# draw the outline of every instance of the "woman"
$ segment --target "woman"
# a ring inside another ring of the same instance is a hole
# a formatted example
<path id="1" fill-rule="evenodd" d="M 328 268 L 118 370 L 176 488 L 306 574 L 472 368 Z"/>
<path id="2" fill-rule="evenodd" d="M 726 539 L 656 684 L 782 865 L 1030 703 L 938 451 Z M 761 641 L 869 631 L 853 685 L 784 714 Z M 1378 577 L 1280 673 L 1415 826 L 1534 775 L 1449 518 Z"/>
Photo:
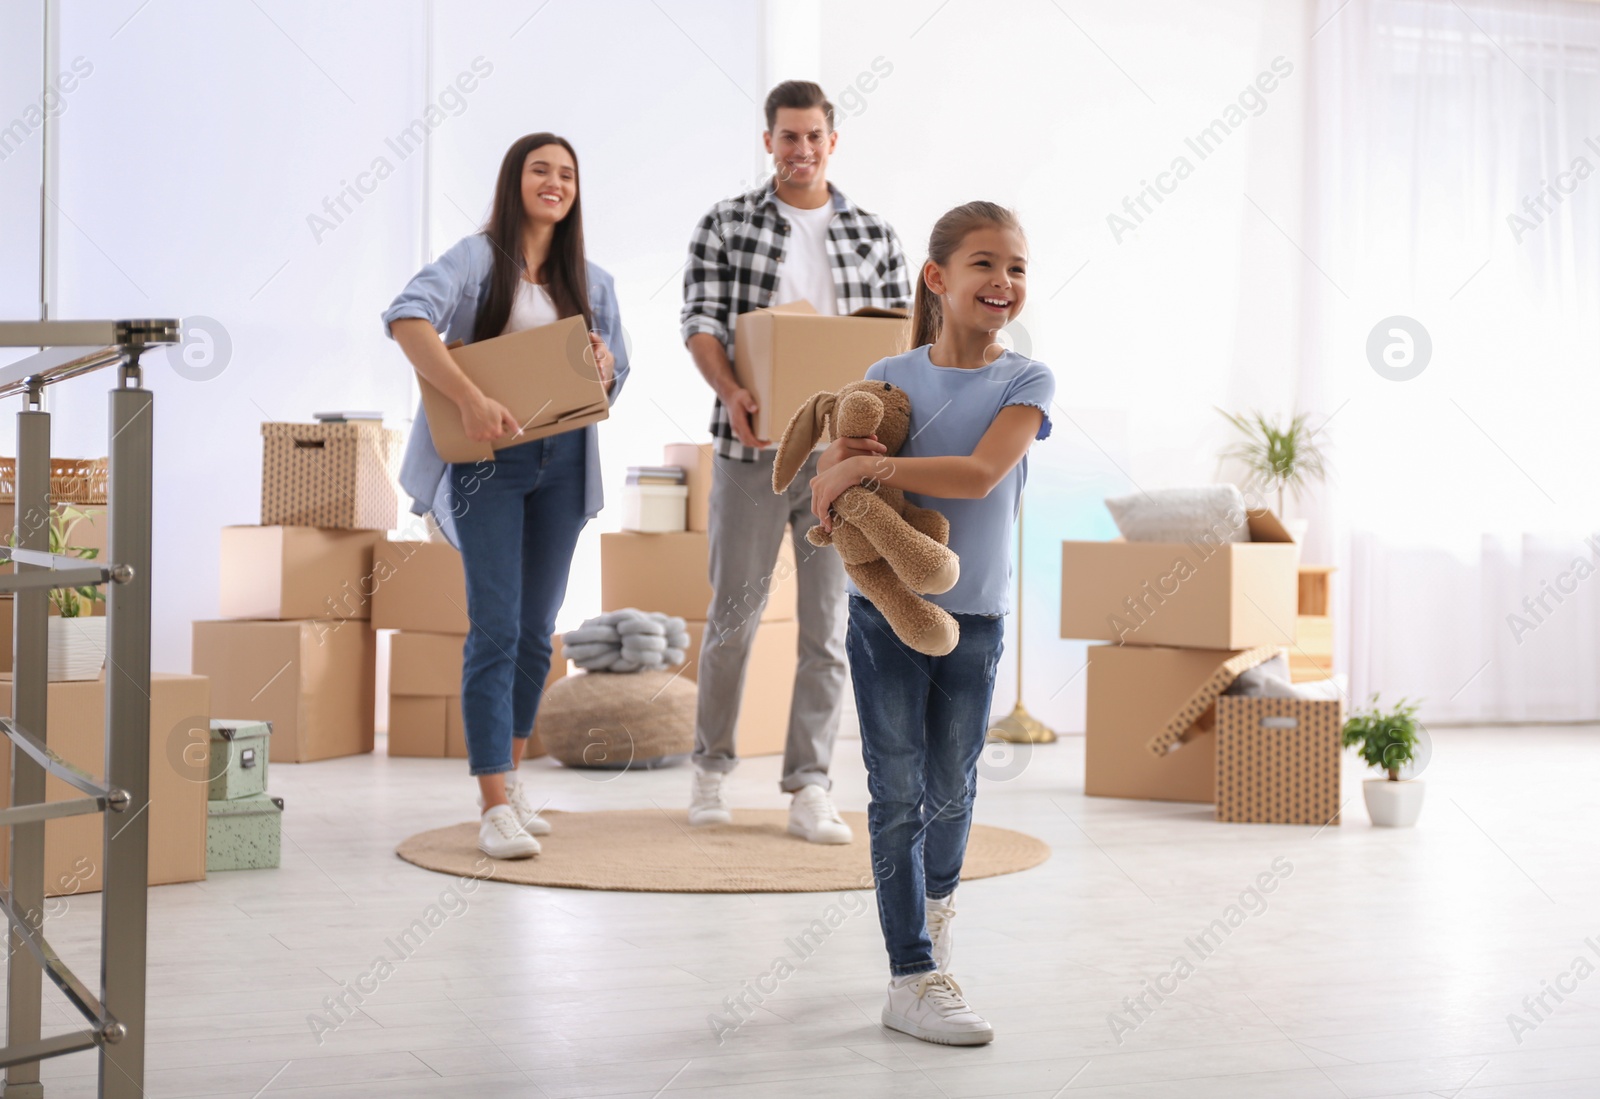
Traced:
<path id="1" fill-rule="evenodd" d="M 498 450 L 493 462 L 447 464 L 438 457 L 420 406 L 401 473 L 401 484 L 414 498 L 414 513 L 432 512 L 442 532 L 462 552 L 470 623 L 464 654 L 462 701 L 470 773 L 478 778 L 482 815 L 478 847 L 492 858 L 529 858 L 541 850 L 535 835 L 551 831 L 517 776 L 552 657 L 551 636 L 579 533 L 604 505 L 595 425 Z M 456 402 L 467 437 L 481 442 L 515 434 L 520 426 L 507 407 L 483 394 L 454 362 L 442 340 L 473 342 L 581 315 L 589 331 L 593 357 L 613 404 L 628 371 L 612 277 L 585 259 L 577 159 L 569 142 L 548 132 L 521 137 L 507 152 L 500 167 L 491 217 L 483 230 L 462 240 L 417 274 L 383 315 L 388 330 L 420 375 Z"/>

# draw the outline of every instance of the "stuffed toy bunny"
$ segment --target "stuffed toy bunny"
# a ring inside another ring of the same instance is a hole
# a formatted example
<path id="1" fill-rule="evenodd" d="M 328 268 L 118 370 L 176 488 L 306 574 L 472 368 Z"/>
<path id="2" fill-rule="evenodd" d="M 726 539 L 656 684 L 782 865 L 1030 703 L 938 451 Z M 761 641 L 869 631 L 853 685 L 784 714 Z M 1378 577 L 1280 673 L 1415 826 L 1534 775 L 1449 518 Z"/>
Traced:
<path id="1" fill-rule="evenodd" d="M 832 504 L 833 526 L 831 534 L 818 525 L 808 531 L 808 541 L 817 546 L 834 545 L 851 580 L 887 619 L 902 643 L 929 656 L 941 656 L 953 651 L 958 639 L 958 624 L 948 612 L 920 596 L 948 592 L 959 579 L 959 557 L 948 548 L 949 523 L 940 512 L 908 503 L 901 490 L 880 485 L 849 486 Z M 782 493 L 797 475 L 828 425 L 831 440 L 843 437 L 860 438 L 874 435 L 886 448 L 885 460 L 896 454 L 909 436 L 910 400 L 905 391 L 884 381 L 864 380 L 848 384 L 835 393 L 816 393 L 794 414 L 780 441 L 773 474 L 774 491 Z"/>

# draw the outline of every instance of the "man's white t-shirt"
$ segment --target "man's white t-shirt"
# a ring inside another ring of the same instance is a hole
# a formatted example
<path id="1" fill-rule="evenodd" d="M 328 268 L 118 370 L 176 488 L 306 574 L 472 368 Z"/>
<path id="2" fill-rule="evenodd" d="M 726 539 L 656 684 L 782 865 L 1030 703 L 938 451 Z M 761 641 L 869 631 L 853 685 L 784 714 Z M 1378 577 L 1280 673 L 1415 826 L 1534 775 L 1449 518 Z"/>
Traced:
<path id="1" fill-rule="evenodd" d="M 555 323 L 560 319 L 557 309 L 544 284 L 536 284 L 522 278 L 518 284 L 517 293 L 513 303 L 503 335 L 522 331 L 531 328 Z"/>
<path id="2" fill-rule="evenodd" d="M 816 209 L 801 209 L 774 198 L 779 211 L 790 226 L 784 259 L 780 265 L 778 286 L 772 304 L 777 305 L 804 299 L 821 315 L 838 315 L 837 299 L 828 246 L 828 227 L 835 212 L 831 200 Z"/>

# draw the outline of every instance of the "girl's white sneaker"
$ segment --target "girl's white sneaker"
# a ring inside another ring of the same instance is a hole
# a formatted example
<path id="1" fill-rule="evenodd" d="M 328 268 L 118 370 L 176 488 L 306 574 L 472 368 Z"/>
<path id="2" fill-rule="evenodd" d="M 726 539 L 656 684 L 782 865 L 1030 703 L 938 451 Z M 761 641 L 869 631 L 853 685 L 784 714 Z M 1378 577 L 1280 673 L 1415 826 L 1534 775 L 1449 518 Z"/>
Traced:
<path id="1" fill-rule="evenodd" d="M 993 1028 L 967 1004 L 958 985 L 948 974 L 932 971 L 904 983 L 891 979 L 887 1000 L 881 1016 L 882 1026 L 931 1043 L 964 1046 L 985 1044 L 993 1040 Z"/>
<path id="2" fill-rule="evenodd" d="M 494 859 L 515 859 L 531 857 L 540 853 L 541 848 L 537 840 L 522 830 L 510 805 L 501 804 L 493 807 L 483 814 L 480 829 L 478 847 L 485 854 Z"/>

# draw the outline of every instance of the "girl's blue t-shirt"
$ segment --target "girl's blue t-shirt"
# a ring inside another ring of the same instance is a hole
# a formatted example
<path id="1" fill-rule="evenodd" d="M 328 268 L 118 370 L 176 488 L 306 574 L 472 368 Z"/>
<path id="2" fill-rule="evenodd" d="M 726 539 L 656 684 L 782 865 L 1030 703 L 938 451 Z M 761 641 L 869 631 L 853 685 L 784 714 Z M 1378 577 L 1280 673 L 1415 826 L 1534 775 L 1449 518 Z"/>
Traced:
<path id="1" fill-rule="evenodd" d="M 886 381 L 906 391 L 911 403 L 909 438 L 899 453 L 904 457 L 969 456 L 1004 406 L 1023 405 L 1040 409 L 1044 415 L 1036 439 L 1046 439 L 1052 427 L 1049 411 L 1056 383 L 1048 366 L 1008 350 L 982 368 L 939 367 L 931 363 L 928 344 L 908 352 L 878 361 L 867 370 L 865 379 Z M 995 615 L 1011 613 L 1013 531 L 1027 475 L 1027 455 L 983 499 L 951 499 L 906 492 L 908 502 L 943 512 L 950 524 L 949 546 L 960 558 L 960 579 L 949 592 L 925 597 L 952 613 Z M 862 594 L 852 581 L 847 588 L 854 595 Z"/>

